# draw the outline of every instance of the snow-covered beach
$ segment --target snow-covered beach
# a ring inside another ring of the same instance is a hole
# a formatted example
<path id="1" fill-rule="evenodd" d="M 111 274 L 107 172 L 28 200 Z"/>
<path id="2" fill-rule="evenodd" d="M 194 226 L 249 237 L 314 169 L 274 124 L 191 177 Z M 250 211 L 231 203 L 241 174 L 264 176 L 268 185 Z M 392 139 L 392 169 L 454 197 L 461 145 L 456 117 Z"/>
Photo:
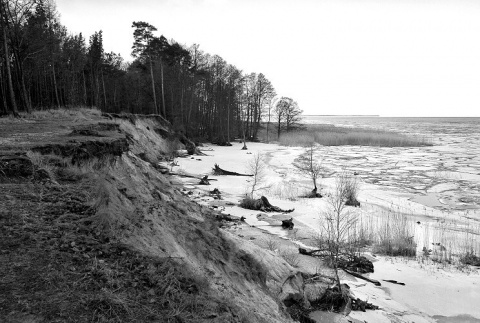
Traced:
<path id="1" fill-rule="evenodd" d="M 380 306 L 381 310 L 350 313 L 350 319 L 369 322 L 480 322 L 480 275 L 478 269 L 435 261 L 430 257 L 422 257 L 422 247 L 431 248 L 433 243 L 442 243 L 447 248 L 461 249 L 468 245 L 478 252 L 480 209 L 478 190 L 480 183 L 480 147 L 474 145 L 480 137 L 479 131 L 449 133 L 445 124 L 440 139 L 432 139 L 434 146 L 409 148 L 390 148 L 357 146 L 319 147 L 317 154 L 331 174 L 343 170 L 354 172 L 361 182 L 359 198 L 362 207 L 354 210 L 362 219 L 381 218 L 386 210 L 391 210 L 407 216 L 415 232 L 415 241 L 417 245 L 417 257 L 410 259 L 370 255 L 374 261 L 375 271 L 370 277 L 379 280 L 395 280 L 406 284 L 402 286 L 386 282 L 378 287 L 352 277 L 343 276 L 356 296 Z M 175 172 L 185 171 L 197 174 L 210 174 L 215 163 L 226 169 L 241 173 L 247 172 L 246 165 L 258 151 L 265 156 L 267 166 L 264 187 L 259 193 L 266 196 L 274 204 L 286 209 L 295 208 L 289 215 L 271 214 L 258 216 L 260 211 L 245 210 L 237 206 L 247 191 L 249 177 L 221 176 L 208 176 L 213 179 L 210 186 L 198 186 L 198 181 L 190 178 L 181 178 L 183 185 L 192 192 L 191 197 L 200 203 L 212 206 L 226 214 L 245 217 L 248 224 L 257 230 L 300 246 L 308 245 L 321 227 L 320 220 L 327 206 L 326 199 L 288 198 L 298 196 L 312 188 L 309 180 L 299 175 L 292 163 L 305 149 L 301 147 L 286 147 L 275 144 L 247 143 L 248 150 L 241 150 L 243 144 L 236 142 L 230 147 L 208 146 L 202 147 L 207 156 L 179 159 Z M 321 192 L 327 192 L 334 187 L 335 179 L 334 175 L 320 179 Z M 283 217 L 292 217 L 295 224 L 294 232 L 282 229 L 277 223 Z M 222 192 L 222 200 L 216 200 L 204 194 L 216 187 Z M 442 126 L 430 128 L 433 132 L 426 133 L 425 128 L 417 126 L 418 135 L 431 136 Z M 241 235 L 249 235 L 245 228 Z M 316 318 L 318 322 L 322 322 L 321 315 Z"/>

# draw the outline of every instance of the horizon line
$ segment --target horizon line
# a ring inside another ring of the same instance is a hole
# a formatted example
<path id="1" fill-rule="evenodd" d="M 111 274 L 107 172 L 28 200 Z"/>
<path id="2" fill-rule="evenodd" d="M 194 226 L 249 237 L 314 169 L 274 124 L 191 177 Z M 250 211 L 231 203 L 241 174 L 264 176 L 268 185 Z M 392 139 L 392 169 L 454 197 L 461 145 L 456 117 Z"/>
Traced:
<path id="1" fill-rule="evenodd" d="M 395 118 L 480 118 L 480 116 L 392 116 L 372 115 L 362 115 L 354 114 L 350 115 L 346 114 L 341 114 L 337 115 L 333 114 L 323 114 L 319 115 L 315 114 L 305 114 L 301 116 L 311 116 L 332 117 L 374 117 Z"/>

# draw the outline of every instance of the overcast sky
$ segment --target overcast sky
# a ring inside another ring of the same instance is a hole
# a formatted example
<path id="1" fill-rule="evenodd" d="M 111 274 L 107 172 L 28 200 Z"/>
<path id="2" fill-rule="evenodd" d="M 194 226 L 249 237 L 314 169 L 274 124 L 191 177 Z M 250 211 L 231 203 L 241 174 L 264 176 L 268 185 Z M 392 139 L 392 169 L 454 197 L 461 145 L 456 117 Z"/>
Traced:
<path id="1" fill-rule="evenodd" d="M 57 8 L 61 16 L 61 22 L 73 33 L 82 32 L 87 39 L 94 31 L 103 30 L 105 51 L 119 53 L 127 60 L 132 60 L 130 55 L 133 38 L 132 21 L 145 21 L 158 28 L 158 33 L 188 46 L 196 42 L 204 52 L 218 55 L 245 72 L 263 73 L 273 84 L 279 95 L 292 97 L 307 114 L 377 114 L 383 116 L 480 116 L 480 1 L 473 0 L 228 0 L 57 0 Z"/>

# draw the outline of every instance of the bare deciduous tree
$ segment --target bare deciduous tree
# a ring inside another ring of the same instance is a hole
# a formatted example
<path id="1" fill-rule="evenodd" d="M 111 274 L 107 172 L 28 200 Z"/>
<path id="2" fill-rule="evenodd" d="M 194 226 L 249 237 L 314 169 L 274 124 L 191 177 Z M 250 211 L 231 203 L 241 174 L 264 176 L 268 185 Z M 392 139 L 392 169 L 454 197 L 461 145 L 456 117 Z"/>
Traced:
<path id="1" fill-rule="evenodd" d="M 276 116 L 277 124 L 277 136 L 279 140 L 282 131 L 288 132 L 297 129 L 301 120 L 301 115 L 303 111 L 299 108 L 297 103 L 292 99 L 288 97 L 281 97 L 276 103 L 274 111 Z"/>
<path id="2" fill-rule="evenodd" d="M 296 158 L 293 164 L 301 175 L 308 178 L 312 180 L 314 188 L 311 193 L 312 197 L 316 197 L 318 188 L 317 187 L 317 181 L 321 175 L 324 171 L 322 163 L 317 160 L 314 154 L 319 150 L 312 144 L 306 151 Z"/>
<path id="3" fill-rule="evenodd" d="M 265 158 L 263 154 L 258 152 L 253 155 L 253 158 L 249 162 L 247 166 L 249 173 L 253 174 L 251 181 L 249 182 L 248 189 L 250 197 L 253 198 L 256 191 L 260 189 L 264 188 L 263 185 L 265 180 L 266 174 L 265 175 L 266 167 Z"/>
<path id="4" fill-rule="evenodd" d="M 344 172 L 337 177 L 334 190 L 327 199 L 329 207 L 327 211 L 323 214 L 322 231 L 318 239 L 319 249 L 326 251 L 330 262 L 334 270 L 335 279 L 340 289 L 341 289 L 339 274 L 338 275 L 339 265 L 342 255 L 348 254 L 351 249 L 351 244 L 355 243 L 351 237 L 355 237 L 354 230 L 357 219 L 357 215 L 346 209 L 346 202 L 348 198 L 348 188 L 350 184 L 350 177 Z"/>

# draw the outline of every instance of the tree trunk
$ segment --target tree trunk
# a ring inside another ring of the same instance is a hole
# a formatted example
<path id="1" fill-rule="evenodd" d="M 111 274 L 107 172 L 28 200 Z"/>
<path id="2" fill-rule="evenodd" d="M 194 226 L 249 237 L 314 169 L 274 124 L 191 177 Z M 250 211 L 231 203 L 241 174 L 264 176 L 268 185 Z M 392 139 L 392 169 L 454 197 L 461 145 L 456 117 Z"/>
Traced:
<path id="1" fill-rule="evenodd" d="M 230 108 L 231 96 L 229 95 L 227 107 L 227 143 L 230 143 Z"/>
<path id="2" fill-rule="evenodd" d="M 98 74 L 98 70 L 94 79 L 95 88 L 96 88 L 95 102 L 95 106 L 98 108 L 100 104 L 100 84 Z"/>
<path id="3" fill-rule="evenodd" d="M 279 115 L 278 118 L 278 126 L 277 135 L 277 139 L 281 138 L 280 137 L 281 131 L 281 115 Z"/>
<path id="4" fill-rule="evenodd" d="M 184 118 L 184 106 L 183 108 L 184 103 L 185 85 L 185 79 L 182 73 L 182 84 L 181 89 L 180 106 L 180 112 L 181 124 L 183 125 L 185 121 Z"/>
<path id="5" fill-rule="evenodd" d="M 192 85 L 191 96 L 190 102 L 189 109 L 186 122 L 186 135 L 189 136 L 190 136 L 190 132 L 189 131 L 190 127 L 190 123 L 193 107 L 194 99 L 194 95 L 195 93 L 193 87 Z"/>
<path id="6" fill-rule="evenodd" d="M 170 109 L 171 117 L 171 122 L 173 125 L 173 123 L 175 119 L 173 107 L 174 107 L 174 102 L 173 87 L 170 87 L 171 99 L 171 105 Z"/>
<path id="7" fill-rule="evenodd" d="M 55 64 L 52 60 L 52 67 L 53 77 L 54 89 L 55 97 L 58 109 L 59 107 L 60 109 L 60 104 L 58 92 L 57 85 L 56 76 L 55 65 Z"/>
<path id="8" fill-rule="evenodd" d="M 268 118 L 267 127 L 266 131 L 267 143 L 269 143 L 269 127 L 271 119 L 271 108 L 269 105 L 269 111 Z"/>
<path id="9" fill-rule="evenodd" d="M 158 108 L 156 96 L 155 85 L 153 69 L 153 65 L 151 57 L 150 58 L 150 72 L 152 84 L 152 91 L 154 102 L 154 106 L 155 114 L 159 114 L 159 110 Z"/>
<path id="10" fill-rule="evenodd" d="M 117 111 L 116 96 L 117 87 L 116 85 L 116 81 L 114 81 L 113 99 L 113 103 L 115 110 L 116 111 Z"/>
<path id="11" fill-rule="evenodd" d="M 20 62 L 18 51 L 14 51 L 15 60 L 15 64 L 17 72 L 19 84 L 21 92 L 21 96 L 25 110 L 29 113 L 31 113 L 31 106 L 28 94 L 25 86 L 24 75 L 22 66 Z"/>
<path id="12" fill-rule="evenodd" d="M 107 109 L 107 101 L 105 88 L 105 84 L 104 79 L 103 70 L 101 70 L 102 84 L 103 89 L 104 101 L 104 108 Z"/>
<path id="13" fill-rule="evenodd" d="M 162 103 L 163 117 L 165 118 L 167 117 L 166 114 L 165 97 L 164 90 L 164 80 L 163 63 L 162 58 L 160 58 L 161 77 L 161 83 L 162 99 Z"/>
<path id="14" fill-rule="evenodd" d="M 7 42 L 6 27 L 3 22 L 3 11 L 4 10 L 0 11 L 0 19 L 2 22 L 1 26 L 2 26 L 3 31 L 4 45 L 4 49 L 7 74 L 8 89 L 11 103 L 11 111 L 15 117 L 19 116 L 17 106 L 15 99 L 15 95 L 13 87 L 13 83 L 12 81 L 10 64 L 8 46 Z M 0 8 L 0 10 L 2 9 L 4 8 Z"/>
<path id="15" fill-rule="evenodd" d="M 4 83 L 2 79 L 3 77 L 3 70 L 0 70 L 0 76 L 1 74 L 0 81 L 0 90 L 2 101 L 2 108 L 0 111 L 0 115 L 7 114 L 8 114 L 7 103 L 7 93 L 5 81 Z"/>
<path id="16" fill-rule="evenodd" d="M 84 105 L 87 105 L 87 95 L 86 84 L 85 71 L 82 71 L 83 81 L 83 91 L 84 89 L 83 97 Z"/>

